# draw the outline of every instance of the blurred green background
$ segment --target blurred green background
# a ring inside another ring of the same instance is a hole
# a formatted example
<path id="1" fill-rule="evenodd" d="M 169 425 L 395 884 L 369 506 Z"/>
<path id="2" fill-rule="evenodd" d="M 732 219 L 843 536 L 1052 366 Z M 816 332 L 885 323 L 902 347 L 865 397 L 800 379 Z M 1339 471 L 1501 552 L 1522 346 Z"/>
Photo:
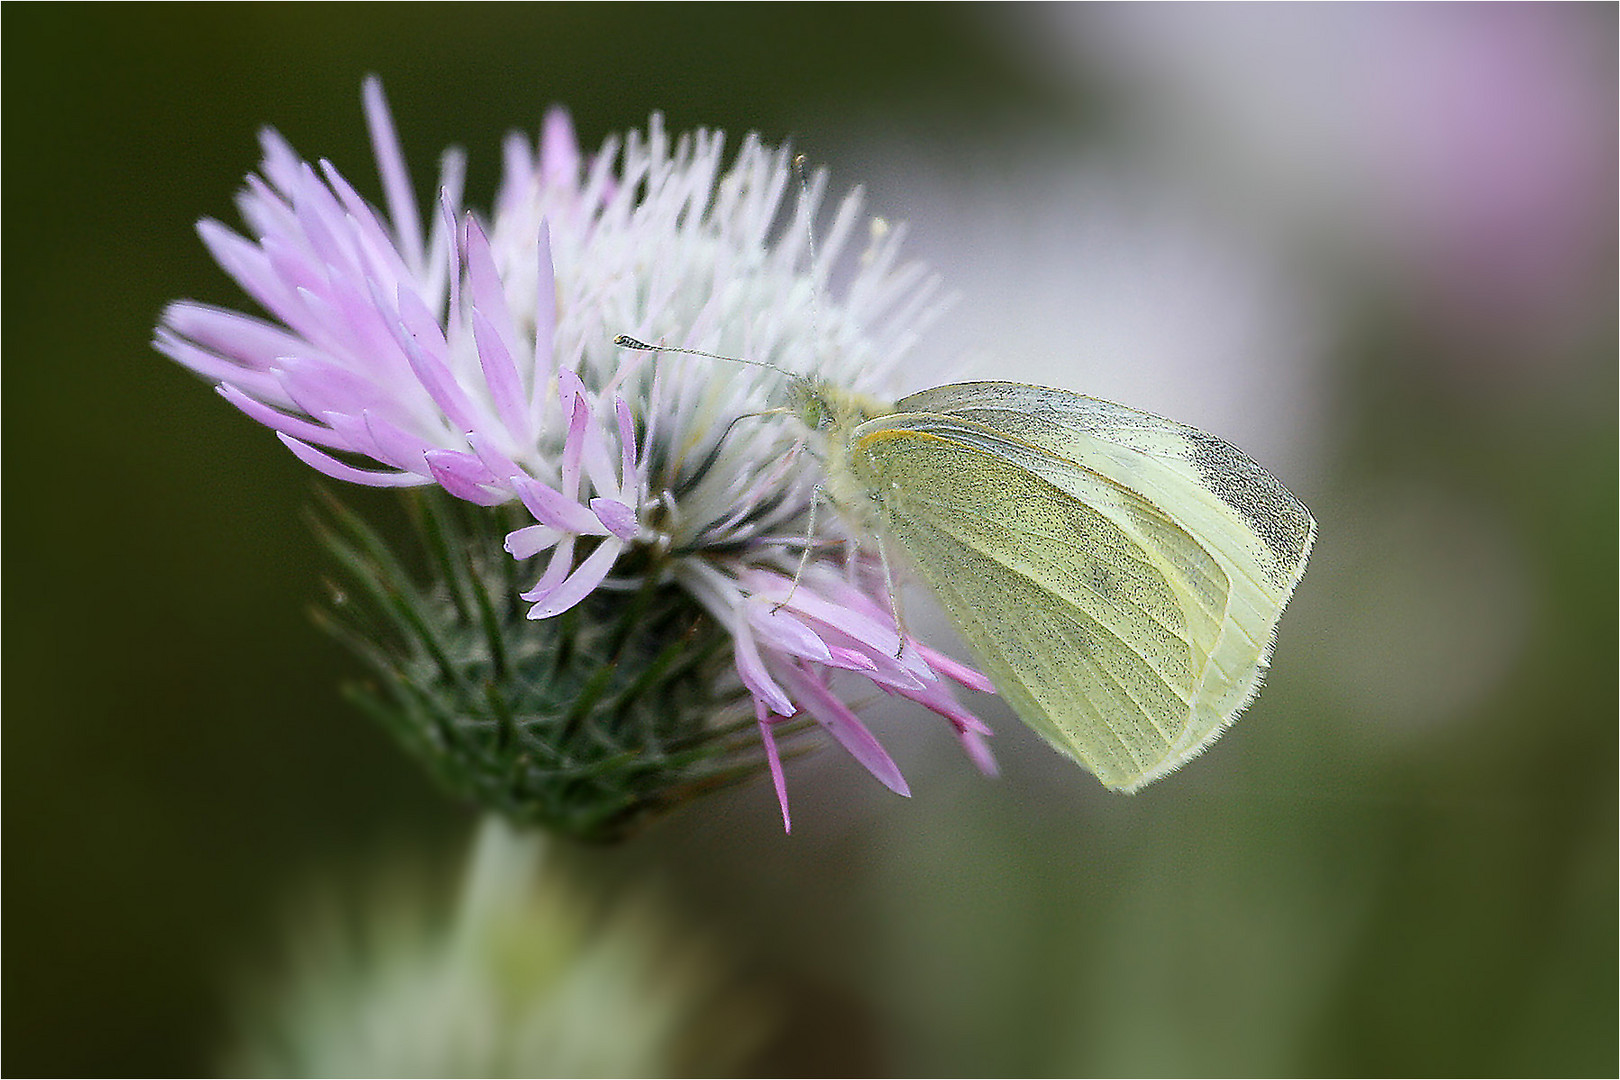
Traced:
<path id="1" fill-rule="evenodd" d="M 4 1065 L 11 1074 L 208 1073 L 228 1041 L 235 988 L 276 965 L 301 898 L 402 862 L 453 871 L 474 825 L 335 692 L 357 666 L 306 619 L 326 568 L 303 520 L 314 478 L 269 436 L 147 345 L 161 305 L 177 297 L 244 303 L 192 232 L 199 215 L 226 219 L 264 123 L 378 195 L 358 99 L 363 74 L 381 74 L 422 185 L 445 144 L 470 151 L 469 205 L 489 204 L 502 134 L 566 102 L 587 145 L 663 110 L 675 131 L 699 124 L 796 142 L 845 186 L 869 174 L 877 210 L 916 223 L 918 246 L 965 295 L 955 335 L 975 328 L 975 268 L 1008 267 L 1038 288 L 1111 253 L 1079 241 L 1062 256 L 1007 245 L 1044 229 L 1026 189 L 1060 193 L 1072 163 L 1156 191 L 1101 235 L 1128 251 L 1165 205 L 1255 252 L 1310 310 L 1276 367 L 1255 371 L 1236 348 L 1186 372 L 1142 349 L 1134 398 L 1246 444 L 1313 507 L 1322 533 L 1258 705 L 1211 753 L 1141 796 L 1111 797 L 989 704 L 1005 776 L 985 782 L 904 709 L 879 719 L 916 796 L 896 800 L 833 752 L 790 768 L 796 833 L 784 839 L 766 784 L 687 808 L 620 849 L 571 856 L 580 879 L 605 892 L 654 882 L 680 924 L 708 937 L 787 1017 L 757 1069 L 777 1073 L 1614 1074 L 1616 1065 L 1616 364 L 1614 7 L 1278 9 L 1028 12 L 915 6 L 9 7 L 4 12 L 4 338 L 7 686 L 4 758 Z M 1041 324 L 1046 379 L 1105 393 L 1061 358 L 1089 340 L 1059 299 Z M 934 339 L 941 356 L 990 375 L 973 357 L 1028 349 L 1008 330 L 984 340 Z M 386 519 L 386 496 L 355 501 Z"/>

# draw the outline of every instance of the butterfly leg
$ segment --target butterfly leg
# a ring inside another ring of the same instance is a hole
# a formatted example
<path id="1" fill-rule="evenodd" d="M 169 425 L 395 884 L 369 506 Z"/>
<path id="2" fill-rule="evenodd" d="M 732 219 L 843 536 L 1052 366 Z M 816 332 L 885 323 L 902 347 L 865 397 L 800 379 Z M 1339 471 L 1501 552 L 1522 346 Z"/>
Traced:
<path id="1" fill-rule="evenodd" d="M 807 531 L 799 562 L 787 595 L 772 608 L 772 615 L 779 611 L 791 601 L 809 561 L 815 541 L 816 522 L 819 504 L 825 496 L 824 486 L 817 484 L 812 491 L 809 506 Z"/>
<path id="2" fill-rule="evenodd" d="M 894 658 L 899 659 L 905 652 L 907 633 L 905 626 L 900 592 L 896 585 L 890 562 L 881 533 L 874 533 L 875 540 L 891 606 L 899 639 L 899 645 Z"/>

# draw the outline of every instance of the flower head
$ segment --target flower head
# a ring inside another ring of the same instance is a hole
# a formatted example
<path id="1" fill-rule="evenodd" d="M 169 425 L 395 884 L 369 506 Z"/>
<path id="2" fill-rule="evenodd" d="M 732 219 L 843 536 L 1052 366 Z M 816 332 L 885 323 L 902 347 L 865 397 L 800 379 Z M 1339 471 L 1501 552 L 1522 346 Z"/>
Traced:
<path id="1" fill-rule="evenodd" d="M 988 691 L 984 677 L 911 640 L 902 645 L 874 552 L 840 522 L 806 533 L 819 470 L 798 424 L 767 412 L 783 398 L 785 372 L 810 375 L 859 393 L 882 396 L 937 305 L 935 279 L 899 255 L 900 232 L 874 221 L 866 245 L 843 274 L 862 214 L 858 193 L 842 200 L 819 248 L 809 240 L 827 180 L 818 172 L 793 200 L 789 155 L 748 137 L 728 166 L 720 133 L 701 131 L 672 140 L 659 122 L 584 156 L 563 111 L 549 113 L 537 144 L 516 133 L 505 141 L 504 177 L 487 220 L 460 206 L 462 156 L 447 152 L 425 230 L 379 83 L 367 80 L 364 97 L 388 212 L 379 214 L 329 163 L 307 164 L 273 130 L 263 133 L 264 163 L 237 200 L 251 239 L 205 219 L 198 230 L 217 260 L 269 314 L 269 320 L 188 301 L 170 305 L 155 336 L 158 349 L 215 383 L 224 398 L 279 437 L 301 460 L 333 479 L 375 486 L 435 487 L 466 503 L 526 515 L 504 538 L 505 551 L 530 573 L 520 587 L 528 620 L 545 624 L 595 597 L 627 597 L 650 585 L 674 585 L 725 631 L 739 697 L 750 705 L 787 823 L 787 798 L 774 731 L 791 717 L 810 716 L 887 787 L 908 793 L 898 768 L 845 701 L 832 676 L 851 675 L 947 718 L 980 768 L 993 771 L 981 723 L 953 700 L 949 681 Z M 620 347 L 618 336 L 753 360 L 752 364 Z"/>

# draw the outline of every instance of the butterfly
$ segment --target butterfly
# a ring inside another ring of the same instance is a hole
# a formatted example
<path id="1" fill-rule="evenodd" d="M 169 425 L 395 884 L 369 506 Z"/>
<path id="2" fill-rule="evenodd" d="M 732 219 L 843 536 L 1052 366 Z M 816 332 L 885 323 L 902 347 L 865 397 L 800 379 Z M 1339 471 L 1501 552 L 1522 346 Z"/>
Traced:
<path id="1" fill-rule="evenodd" d="M 1174 770 L 1213 742 L 1255 697 L 1268 665 L 1278 620 L 1302 575 L 1316 532 L 1311 514 L 1283 485 L 1234 446 L 1201 430 L 1128 407 L 1066 391 L 1012 382 L 974 382 L 933 387 L 889 404 L 802 376 L 790 375 L 791 410 L 821 441 L 826 496 L 848 521 L 904 552 L 1018 717 L 1113 790 L 1134 791 Z"/>
<path id="2" fill-rule="evenodd" d="M 1197 429 L 1109 402 L 1061 390 L 1008 382 L 963 383 L 926 389 L 882 412 L 866 399 L 805 382 L 798 391 L 802 413 L 825 437 L 827 489 L 834 504 L 904 551 L 1021 720 L 1114 789 L 1134 792 L 1200 753 L 1231 724 L 1259 690 L 1282 612 L 1302 575 L 1316 530 L 1311 514 L 1281 483 L 1230 444 Z"/>

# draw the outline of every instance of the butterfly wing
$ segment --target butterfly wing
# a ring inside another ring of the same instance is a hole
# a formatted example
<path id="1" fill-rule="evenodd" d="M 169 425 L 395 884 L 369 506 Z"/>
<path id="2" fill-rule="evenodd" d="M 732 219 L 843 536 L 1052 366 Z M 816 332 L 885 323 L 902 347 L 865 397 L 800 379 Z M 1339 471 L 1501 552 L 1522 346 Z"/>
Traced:
<path id="1" fill-rule="evenodd" d="M 937 415 L 901 413 L 870 420 L 856 430 L 849 464 L 861 486 L 876 497 L 884 534 L 900 542 L 983 663 L 998 689 L 1025 721 L 1113 788 L 1133 790 L 1178 766 L 1208 738 L 1198 702 L 1229 605 L 1230 584 L 1222 565 L 1184 529 L 1136 491 L 981 425 Z"/>
<path id="2" fill-rule="evenodd" d="M 985 382 L 939 386 L 905 398 L 897 407 L 904 411 L 930 414 L 989 430 L 1040 452 L 1031 459 L 1040 474 L 1064 489 L 1072 488 L 1070 466 L 1105 477 L 1143 496 L 1166 513 L 1219 562 L 1231 583 L 1228 609 L 1194 705 L 1200 717 L 1188 728 L 1176 753 L 1190 757 L 1222 731 L 1255 695 L 1267 663 L 1278 619 L 1304 570 L 1316 527 L 1305 507 L 1273 477 L 1230 444 L 1197 429 L 1127 407 L 1065 391 L 1015 383 Z"/>
<path id="3" fill-rule="evenodd" d="M 1060 390 L 1007 382 L 981 382 L 934 387 L 899 402 L 899 409 L 933 413 L 978 424 L 1104 476 L 1139 493 L 1169 514 L 1221 563 L 1233 585 L 1228 615 L 1198 702 L 1215 726 L 1209 731 L 1189 730 L 1193 742 L 1212 740 L 1245 707 L 1257 691 L 1268 661 L 1278 619 L 1303 573 L 1316 530 L 1310 513 L 1282 484 L 1235 447 L 1198 429 L 1117 404 Z M 1063 485 L 1060 470 L 1044 474 Z"/>

